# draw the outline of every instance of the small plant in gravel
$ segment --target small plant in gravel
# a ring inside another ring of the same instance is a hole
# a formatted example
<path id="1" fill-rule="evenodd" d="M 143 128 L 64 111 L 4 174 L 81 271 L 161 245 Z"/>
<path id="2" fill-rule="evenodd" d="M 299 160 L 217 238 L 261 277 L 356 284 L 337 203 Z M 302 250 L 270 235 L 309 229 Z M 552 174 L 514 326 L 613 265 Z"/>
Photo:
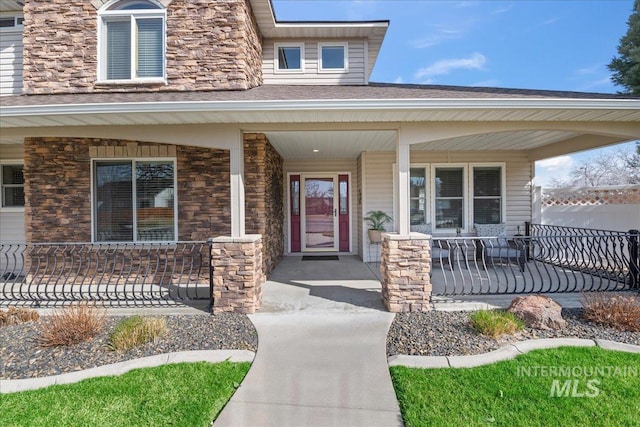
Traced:
<path id="1" fill-rule="evenodd" d="M 41 328 L 40 344 L 44 347 L 63 346 L 67 346 L 90 340 L 98 334 L 102 329 L 104 325 L 106 315 L 106 311 L 100 309 L 93 305 L 83 302 L 83 303 L 72 305 L 65 307 L 60 312 L 55 312 L 45 320 Z"/>
<path id="2" fill-rule="evenodd" d="M 37 311 L 32 309 L 24 308 L 9 307 L 7 311 L 0 310 L 0 327 L 7 326 L 15 325 L 31 321 L 35 321 L 39 319 L 39 315 Z"/>
<path id="3" fill-rule="evenodd" d="M 581 300 L 584 310 L 584 318 L 596 323 L 614 327 L 625 331 L 640 332 L 640 296 L 634 295 L 625 296 L 602 293 L 582 293 Z"/>
<path id="4" fill-rule="evenodd" d="M 116 326 L 109 339 L 108 347 L 114 350 L 128 350 L 136 346 L 155 340 L 166 331 L 166 323 L 164 319 L 158 318 L 143 317 L 136 315 L 121 320 Z"/>
<path id="5" fill-rule="evenodd" d="M 512 334 L 523 329 L 525 325 L 523 321 L 511 313 L 499 310 L 480 310 L 475 312 L 470 316 L 471 324 L 478 333 L 495 338 L 507 334 Z"/>

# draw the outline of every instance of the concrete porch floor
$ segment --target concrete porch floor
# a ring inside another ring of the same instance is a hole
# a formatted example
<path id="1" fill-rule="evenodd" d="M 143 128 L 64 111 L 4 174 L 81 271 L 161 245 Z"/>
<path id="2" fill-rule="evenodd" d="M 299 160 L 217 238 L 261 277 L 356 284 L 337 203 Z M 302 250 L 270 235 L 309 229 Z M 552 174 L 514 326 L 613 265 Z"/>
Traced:
<path id="1" fill-rule="evenodd" d="M 361 313 L 373 310 L 387 312 L 381 300 L 380 263 L 364 263 L 358 256 L 339 255 L 339 261 L 302 261 L 300 256 L 289 256 L 284 258 L 273 271 L 263 289 L 262 307 L 257 313 L 318 312 L 351 313 Z M 507 308 L 516 296 L 528 295 L 515 293 L 511 294 L 492 294 L 439 296 L 435 294 L 432 298 L 432 308 L 437 311 L 457 311 L 499 308 Z M 582 306 L 579 292 L 571 293 L 552 293 L 546 294 L 566 308 L 578 308 Z M 443 270 L 435 267 L 432 279 L 434 290 L 439 294 L 444 288 Z"/>
<path id="2" fill-rule="evenodd" d="M 302 256 L 286 256 L 272 272 L 268 280 L 263 286 L 262 306 L 259 313 L 276 313 L 306 311 L 312 311 L 353 313 L 373 311 L 386 311 L 381 299 L 381 286 L 378 275 L 374 274 L 371 267 L 355 256 L 339 255 L 339 261 L 302 261 Z"/>

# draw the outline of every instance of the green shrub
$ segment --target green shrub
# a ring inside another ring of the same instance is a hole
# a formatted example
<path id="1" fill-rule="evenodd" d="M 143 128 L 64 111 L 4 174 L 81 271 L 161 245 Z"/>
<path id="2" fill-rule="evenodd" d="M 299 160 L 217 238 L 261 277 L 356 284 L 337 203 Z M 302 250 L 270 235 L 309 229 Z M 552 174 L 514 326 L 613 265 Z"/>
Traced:
<path id="1" fill-rule="evenodd" d="M 513 314 L 508 312 L 497 310 L 479 310 L 471 315 L 471 324 L 477 332 L 483 335 L 489 336 L 494 338 L 505 334 L 512 334 L 523 329 L 525 325 L 524 322 Z"/>
<path id="2" fill-rule="evenodd" d="M 109 347 L 114 350 L 127 350 L 139 345 L 155 340 L 166 331 L 166 324 L 164 319 L 156 318 L 144 317 L 137 315 L 122 320 L 117 324 L 109 339 Z"/>

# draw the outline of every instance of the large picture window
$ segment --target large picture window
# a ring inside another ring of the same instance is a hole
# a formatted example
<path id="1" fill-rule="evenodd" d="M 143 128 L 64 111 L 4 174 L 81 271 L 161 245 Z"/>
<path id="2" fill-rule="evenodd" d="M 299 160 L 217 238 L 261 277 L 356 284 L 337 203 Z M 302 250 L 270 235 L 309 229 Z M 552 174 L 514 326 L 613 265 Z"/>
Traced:
<path id="1" fill-rule="evenodd" d="M 115 3 L 100 13 L 100 63 L 99 76 L 101 80 L 113 81 L 124 80 L 153 80 L 164 79 L 165 47 L 165 10 L 155 2 L 139 0 L 124 0 Z"/>
<path id="2" fill-rule="evenodd" d="M 175 165 L 173 160 L 95 160 L 93 166 L 94 194 L 94 240 L 99 242 L 166 241 L 176 240 L 175 193 Z"/>

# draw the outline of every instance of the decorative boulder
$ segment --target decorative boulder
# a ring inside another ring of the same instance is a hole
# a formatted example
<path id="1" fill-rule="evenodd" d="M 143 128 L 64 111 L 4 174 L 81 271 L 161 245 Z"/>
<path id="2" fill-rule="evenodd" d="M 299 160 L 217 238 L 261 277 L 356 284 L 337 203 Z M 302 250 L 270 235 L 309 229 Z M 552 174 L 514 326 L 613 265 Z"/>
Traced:
<path id="1" fill-rule="evenodd" d="M 561 329 L 566 325 L 566 321 L 561 317 L 561 306 L 549 297 L 538 295 L 530 295 L 532 296 L 520 297 L 515 297 L 507 310 L 523 320 L 527 326 L 534 328 L 547 330 L 552 329 Z"/>

